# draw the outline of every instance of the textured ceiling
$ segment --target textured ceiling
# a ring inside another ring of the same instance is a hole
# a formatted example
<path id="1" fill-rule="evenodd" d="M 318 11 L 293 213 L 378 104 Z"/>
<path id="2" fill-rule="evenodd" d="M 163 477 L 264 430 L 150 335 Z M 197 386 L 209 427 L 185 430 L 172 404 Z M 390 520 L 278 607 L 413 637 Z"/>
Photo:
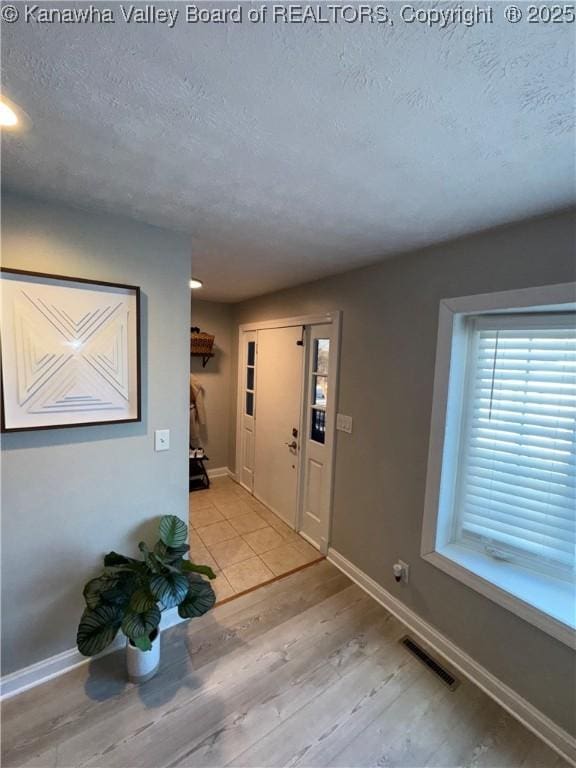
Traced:
<path id="1" fill-rule="evenodd" d="M 365 264 L 388 255 L 574 204 L 574 24 L 510 24 L 502 18 L 502 5 L 496 2 L 494 24 L 469 27 L 453 24 L 442 30 L 399 21 L 399 4 L 391 4 L 395 24 L 186 24 L 182 18 L 174 26 L 125 24 L 118 4 L 108 3 L 118 16 L 116 24 L 2 24 L 3 85 L 6 95 L 26 111 L 31 123 L 27 132 L 7 134 L 3 142 L 3 178 L 9 188 L 190 232 L 194 274 L 206 281 L 205 298 L 235 300 Z"/>

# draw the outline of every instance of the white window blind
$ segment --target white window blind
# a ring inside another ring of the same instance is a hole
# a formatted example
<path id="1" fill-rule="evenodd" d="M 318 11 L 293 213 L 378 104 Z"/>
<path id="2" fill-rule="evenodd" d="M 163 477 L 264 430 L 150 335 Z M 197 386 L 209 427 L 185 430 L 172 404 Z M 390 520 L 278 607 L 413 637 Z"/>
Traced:
<path id="1" fill-rule="evenodd" d="M 469 321 L 471 326 L 455 494 L 454 540 L 481 548 L 497 559 L 511 560 L 565 577 L 574 572 L 576 539 L 576 470 L 575 447 L 576 410 L 576 335 L 573 316 L 483 316 Z"/>

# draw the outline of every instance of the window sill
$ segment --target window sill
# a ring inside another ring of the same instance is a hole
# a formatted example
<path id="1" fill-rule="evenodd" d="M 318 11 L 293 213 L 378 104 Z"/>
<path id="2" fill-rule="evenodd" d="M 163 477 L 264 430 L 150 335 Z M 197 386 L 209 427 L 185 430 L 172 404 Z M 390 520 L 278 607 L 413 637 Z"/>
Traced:
<path id="1" fill-rule="evenodd" d="M 423 554 L 424 559 L 460 581 L 571 647 L 576 649 L 576 585 L 532 572 L 513 563 L 498 561 L 483 553 L 460 545 L 452 544 L 439 551 Z"/>

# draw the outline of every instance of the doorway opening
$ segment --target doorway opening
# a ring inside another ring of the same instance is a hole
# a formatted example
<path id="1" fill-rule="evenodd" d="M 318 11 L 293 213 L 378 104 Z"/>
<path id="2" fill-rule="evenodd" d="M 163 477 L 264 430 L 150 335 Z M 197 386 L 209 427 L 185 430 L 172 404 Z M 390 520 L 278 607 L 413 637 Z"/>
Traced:
<path id="1" fill-rule="evenodd" d="M 329 542 L 332 502 L 333 471 L 341 313 L 334 312 L 323 315 L 298 317 L 239 326 L 238 404 L 236 469 L 238 482 L 250 494 L 323 554 L 327 552 Z"/>

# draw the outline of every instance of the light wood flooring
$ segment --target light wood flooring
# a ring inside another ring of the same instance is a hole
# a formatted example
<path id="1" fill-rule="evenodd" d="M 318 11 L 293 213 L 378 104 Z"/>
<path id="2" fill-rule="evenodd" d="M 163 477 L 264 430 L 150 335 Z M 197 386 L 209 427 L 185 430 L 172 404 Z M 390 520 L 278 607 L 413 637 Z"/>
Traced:
<path id="1" fill-rule="evenodd" d="M 326 560 L 225 603 L 202 618 L 176 626 L 162 635 L 162 667 L 157 677 L 140 687 L 125 682 L 122 652 L 100 659 L 4 703 L 2 727 L 3 766 L 174 768 L 188 766 L 279 766 L 382 767 L 466 766 L 470 768 L 565 768 L 563 761 L 474 686 L 464 680 L 453 693 L 396 642 L 406 632 L 402 625 L 330 564 Z"/>
<path id="2" fill-rule="evenodd" d="M 219 478 L 212 481 L 210 489 L 191 493 L 189 501 L 189 515 L 191 551 L 191 558 L 194 562 L 211 566 L 218 576 L 212 583 L 219 602 L 258 586 L 321 558 L 321 554 L 290 528 L 278 517 L 235 482 L 228 478 Z"/>

